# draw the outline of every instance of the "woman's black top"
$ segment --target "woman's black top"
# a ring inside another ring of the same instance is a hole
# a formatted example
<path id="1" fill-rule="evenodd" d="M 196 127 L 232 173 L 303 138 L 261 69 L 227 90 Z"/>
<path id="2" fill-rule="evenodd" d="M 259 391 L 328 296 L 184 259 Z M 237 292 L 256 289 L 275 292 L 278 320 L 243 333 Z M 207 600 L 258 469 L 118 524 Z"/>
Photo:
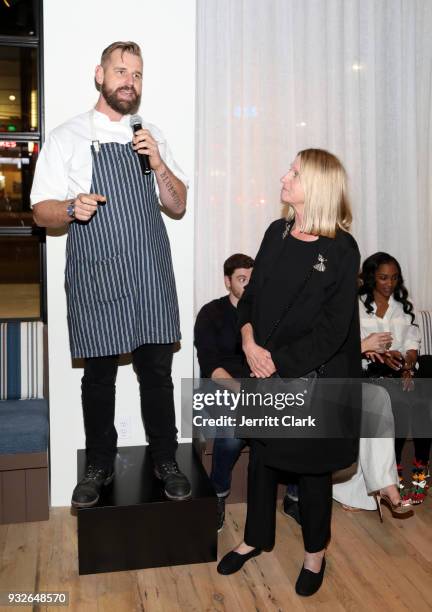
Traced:
<path id="1" fill-rule="evenodd" d="M 312 242 L 302 242 L 289 235 L 283 237 L 287 221 L 281 219 L 272 223 L 267 230 L 256 258 L 250 281 L 237 308 L 240 326 L 251 322 L 256 343 L 263 346 L 274 324 L 282 315 L 287 305 L 296 296 L 294 303 L 271 337 L 266 347 L 270 352 L 280 377 L 299 377 L 324 365 L 324 378 L 361 378 L 361 356 L 357 290 L 357 281 L 360 262 L 359 250 L 353 237 L 345 231 L 338 231 L 334 239 L 322 237 Z M 294 471 L 316 473 L 340 469 L 351 464 L 357 459 L 358 439 L 352 437 L 345 439 L 294 439 L 264 440 L 267 450 L 267 464 Z M 361 397 L 354 400 L 346 395 L 350 405 L 340 406 L 340 420 L 347 420 L 347 431 L 353 431 L 352 419 L 361 414 Z M 299 290 L 311 268 L 312 274 L 303 290 Z M 319 270 L 312 267 L 319 263 L 319 254 L 325 260 Z"/>
<path id="2" fill-rule="evenodd" d="M 318 260 L 319 249 L 322 242 L 321 238 L 312 242 L 301 241 L 288 234 L 286 238 L 282 240 L 282 247 L 274 264 L 267 270 L 268 274 L 266 282 L 256 297 L 256 305 L 257 319 L 255 323 L 256 336 L 255 341 L 262 346 L 265 340 L 271 332 L 275 322 L 280 318 L 285 308 L 295 297 L 307 277 L 310 270 Z"/>

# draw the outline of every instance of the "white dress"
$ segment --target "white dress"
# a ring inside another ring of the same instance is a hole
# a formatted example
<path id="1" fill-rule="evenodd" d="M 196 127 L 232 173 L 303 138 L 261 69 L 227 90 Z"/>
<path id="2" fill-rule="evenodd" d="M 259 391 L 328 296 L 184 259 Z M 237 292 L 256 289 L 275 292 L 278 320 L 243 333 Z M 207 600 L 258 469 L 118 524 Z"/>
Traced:
<path id="1" fill-rule="evenodd" d="M 364 414 L 371 413 L 378 419 L 378 433 L 385 437 L 360 438 L 358 463 L 347 470 L 342 470 L 333 474 L 333 498 L 342 504 L 361 509 L 372 510 L 377 509 L 372 493 L 391 485 L 399 483 L 395 457 L 394 442 L 394 424 L 390 397 L 387 391 L 378 385 L 363 383 L 362 387 L 363 405 Z"/>
<path id="2" fill-rule="evenodd" d="M 358 463 L 347 470 L 334 473 L 333 497 L 336 501 L 352 507 L 370 510 L 377 509 L 372 493 L 393 484 L 398 485 L 398 478 L 394 446 L 394 424 L 390 397 L 386 390 L 374 384 L 363 383 L 363 411 L 372 413 L 379 420 L 380 434 L 385 437 L 364 438 L 360 439 Z M 420 344 L 420 335 L 419 328 L 411 324 L 411 317 L 403 312 L 402 305 L 390 297 L 388 309 L 383 318 L 375 317 L 376 305 L 372 304 L 373 312 L 368 314 L 361 299 L 359 304 L 360 310 L 361 336 L 362 340 L 372 333 L 377 332 L 391 332 L 393 337 L 392 350 L 398 350 L 403 354 L 409 349 L 419 350 Z"/>

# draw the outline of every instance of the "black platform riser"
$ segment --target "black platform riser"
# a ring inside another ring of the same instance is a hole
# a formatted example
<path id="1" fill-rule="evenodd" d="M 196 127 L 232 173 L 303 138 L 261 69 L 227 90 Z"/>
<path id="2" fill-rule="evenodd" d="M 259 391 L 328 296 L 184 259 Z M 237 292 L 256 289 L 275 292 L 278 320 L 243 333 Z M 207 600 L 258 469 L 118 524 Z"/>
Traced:
<path id="1" fill-rule="evenodd" d="M 161 484 L 153 475 L 153 467 L 145 447 L 125 447 L 120 449 L 116 463 L 116 479 L 105 489 L 97 507 L 78 510 L 78 529 L 79 573 L 84 574 L 149 568 L 217 561 L 217 531 L 216 498 L 207 476 L 191 444 L 181 444 L 177 452 L 177 458 L 180 468 L 190 479 L 192 486 L 192 499 L 183 502 L 166 500 Z M 78 472 L 80 478 L 85 469 L 85 451 L 78 451 Z"/>

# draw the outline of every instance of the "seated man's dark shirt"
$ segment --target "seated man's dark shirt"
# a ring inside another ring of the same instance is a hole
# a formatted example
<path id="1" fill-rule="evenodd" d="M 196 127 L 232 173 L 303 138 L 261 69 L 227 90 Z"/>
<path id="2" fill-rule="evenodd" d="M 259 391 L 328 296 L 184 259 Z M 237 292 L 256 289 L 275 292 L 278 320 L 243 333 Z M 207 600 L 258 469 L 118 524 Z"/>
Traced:
<path id="1" fill-rule="evenodd" d="M 203 306 L 198 314 L 194 329 L 194 339 L 202 378 L 210 378 L 214 370 L 218 368 L 223 368 L 233 377 L 241 377 L 245 375 L 244 356 L 241 345 L 241 336 L 238 328 L 237 311 L 230 301 L 228 295 L 214 300 Z"/>

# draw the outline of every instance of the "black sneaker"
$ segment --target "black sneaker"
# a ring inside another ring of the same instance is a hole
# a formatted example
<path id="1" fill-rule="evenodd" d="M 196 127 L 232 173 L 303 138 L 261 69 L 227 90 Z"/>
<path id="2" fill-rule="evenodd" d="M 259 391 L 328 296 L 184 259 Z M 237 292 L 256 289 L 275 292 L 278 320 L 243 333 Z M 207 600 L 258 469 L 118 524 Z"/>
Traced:
<path id="1" fill-rule="evenodd" d="M 102 488 L 112 482 L 115 473 L 111 470 L 107 470 L 93 465 L 88 465 L 86 471 L 85 476 L 79 482 L 74 489 L 71 502 L 72 506 L 79 508 L 90 507 L 96 505 L 99 499 Z"/>
<path id="2" fill-rule="evenodd" d="M 301 526 L 301 521 L 300 516 L 298 502 L 293 500 L 290 495 L 286 494 L 283 499 L 282 510 L 283 514 L 292 518 Z"/>
<path id="3" fill-rule="evenodd" d="M 224 525 L 225 517 L 225 504 L 226 496 L 218 496 L 217 499 L 217 529 L 218 533 L 222 531 Z"/>
<path id="4" fill-rule="evenodd" d="M 179 469 L 177 462 L 174 460 L 167 461 L 156 464 L 154 470 L 156 477 L 162 481 L 164 485 L 164 494 L 170 499 L 180 501 L 185 500 L 191 497 L 191 486 L 187 478 Z"/>
<path id="5" fill-rule="evenodd" d="M 286 491 L 286 495 L 291 499 L 296 502 L 298 502 L 298 488 L 299 490 L 298 484 L 292 482 L 288 484 L 287 483 Z"/>

